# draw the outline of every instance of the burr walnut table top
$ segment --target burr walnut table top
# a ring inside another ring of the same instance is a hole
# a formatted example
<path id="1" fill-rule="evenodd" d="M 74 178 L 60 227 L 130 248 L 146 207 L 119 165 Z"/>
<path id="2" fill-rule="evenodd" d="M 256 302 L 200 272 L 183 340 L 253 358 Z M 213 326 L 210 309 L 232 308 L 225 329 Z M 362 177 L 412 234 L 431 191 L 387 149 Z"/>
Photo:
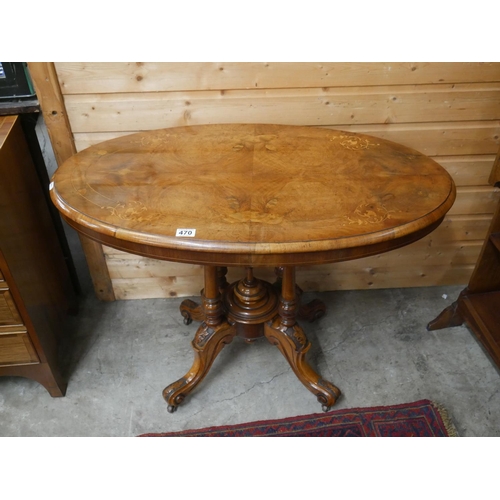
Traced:
<path id="1" fill-rule="evenodd" d="M 55 173 L 51 187 L 51 198 L 70 225 L 91 238 L 112 247 L 160 259 L 215 265 L 291 265 L 341 261 L 383 252 L 413 242 L 436 228 L 455 200 L 455 187 L 451 178 L 440 165 L 418 152 L 395 143 L 365 135 L 308 127 L 256 124 L 227 124 L 183 127 L 143 132 L 118 138 L 95 145 L 70 158 Z M 178 229 L 195 230 L 195 236 L 176 236 Z"/>

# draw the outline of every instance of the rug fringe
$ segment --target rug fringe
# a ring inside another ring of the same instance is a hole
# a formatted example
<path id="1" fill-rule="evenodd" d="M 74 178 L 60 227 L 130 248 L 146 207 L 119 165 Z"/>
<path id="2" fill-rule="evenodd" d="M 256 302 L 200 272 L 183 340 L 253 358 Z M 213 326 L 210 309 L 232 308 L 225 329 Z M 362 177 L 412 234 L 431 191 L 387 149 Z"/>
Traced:
<path id="1" fill-rule="evenodd" d="M 452 421 L 451 417 L 450 417 L 446 408 L 440 404 L 433 401 L 432 400 L 432 404 L 436 409 L 440 415 L 449 437 L 459 437 L 459 434 L 455 426 Z"/>
<path id="2" fill-rule="evenodd" d="M 256 421 L 239 424 L 192 429 L 175 432 L 142 434 L 141 437 L 172 437 L 176 436 L 189 437 L 258 437 L 314 437 L 395 436 L 421 436 L 441 436 L 458 437 L 459 435 L 446 409 L 438 403 L 426 399 L 409 403 L 396 405 L 335 410 L 324 414 L 317 413 L 271 420 Z"/>

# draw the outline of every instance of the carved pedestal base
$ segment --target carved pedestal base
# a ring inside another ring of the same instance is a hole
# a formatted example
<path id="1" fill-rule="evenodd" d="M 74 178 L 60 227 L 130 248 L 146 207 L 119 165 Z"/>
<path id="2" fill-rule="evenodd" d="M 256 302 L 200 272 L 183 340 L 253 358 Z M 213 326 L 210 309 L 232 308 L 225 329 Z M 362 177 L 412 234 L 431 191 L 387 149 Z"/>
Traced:
<path id="1" fill-rule="evenodd" d="M 306 361 L 305 357 L 311 345 L 302 329 L 295 321 L 301 310 L 298 305 L 301 291 L 295 284 L 295 271 L 293 267 L 280 268 L 281 295 L 279 296 L 275 286 L 254 277 L 252 268 L 247 268 L 245 277 L 238 282 L 228 285 L 225 279 L 226 268 L 218 268 L 205 266 L 205 287 L 202 294 L 203 302 L 201 306 L 190 300 L 183 301 L 180 308 L 185 324 L 189 324 L 193 319 L 202 322 L 192 343 L 195 358 L 192 366 L 186 375 L 164 389 L 163 395 L 168 404 L 168 411 L 173 413 L 186 396 L 203 380 L 215 359 L 224 346 L 230 343 L 236 335 L 250 343 L 263 336 L 279 349 L 290 365 L 292 369 L 304 386 L 316 396 L 324 411 L 328 411 L 340 395 L 340 390 L 331 383 L 321 378 Z M 303 311 L 302 316 L 312 320 L 324 315 L 325 307 L 320 301 L 312 301 Z"/>
<path id="2" fill-rule="evenodd" d="M 278 296 L 273 286 L 266 282 L 258 279 L 253 276 L 252 268 L 247 268 L 246 276 L 241 280 L 228 286 L 223 295 L 223 301 L 225 314 L 229 322 L 236 325 L 238 334 L 248 342 L 251 342 L 264 335 L 263 325 L 267 321 L 272 319 L 276 316 L 278 309 Z"/>

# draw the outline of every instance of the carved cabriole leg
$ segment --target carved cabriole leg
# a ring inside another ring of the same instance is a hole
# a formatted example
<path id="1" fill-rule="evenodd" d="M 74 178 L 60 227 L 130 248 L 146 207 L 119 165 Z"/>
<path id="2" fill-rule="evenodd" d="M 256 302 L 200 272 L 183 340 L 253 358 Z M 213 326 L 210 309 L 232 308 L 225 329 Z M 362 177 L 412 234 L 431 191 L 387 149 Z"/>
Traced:
<path id="1" fill-rule="evenodd" d="M 295 288 L 298 306 L 297 317 L 298 319 L 312 322 L 322 317 L 326 312 L 326 305 L 318 299 L 315 299 L 306 304 L 301 304 L 301 298 L 304 291 L 296 284 Z M 276 267 L 275 272 L 277 279 L 274 285 L 280 289 L 282 285 L 283 267 Z"/>
<path id="2" fill-rule="evenodd" d="M 201 382 L 208 372 L 213 362 L 224 346 L 232 341 L 236 333 L 235 328 L 223 319 L 222 301 L 217 278 L 217 269 L 213 266 L 205 266 L 205 286 L 202 298 L 202 305 L 204 313 L 204 321 L 197 331 L 192 344 L 194 351 L 194 362 L 191 368 L 185 376 L 165 388 L 162 395 L 168 404 L 168 412 L 173 413 L 186 396 L 190 392 Z"/>
<path id="3" fill-rule="evenodd" d="M 295 267 L 285 267 L 283 271 L 282 284 L 282 291 L 279 308 L 279 316 L 270 322 L 266 323 L 264 331 L 266 337 L 272 344 L 277 346 L 286 359 L 297 376 L 307 389 L 315 394 L 324 411 L 328 411 L 341 394 L 339 389 L 331 383 L 321 378 L 306 361 L 305 357 L 311 345 L 302 329 L 296 322 L 296 317 L 298 306 L 296 298 L 295 279 Z"/>
<path id="4" fill-rule="evenodd" d="M 184 324 L 189 325 L 193 320 L 201 322 L 205 319 L 203 308 L 201 305 L 190 299 L 185 299 L 181 304 L 179 309 L 184 319 Z M 217 281 L 220 292 L 222 293 L 223 291 L 229 284 L 226 279 L 226 275 L 228 271 L 227 267 L 216 267 L 217 277 Z M 203 289 L 201 293 L 203 296 Z"/>

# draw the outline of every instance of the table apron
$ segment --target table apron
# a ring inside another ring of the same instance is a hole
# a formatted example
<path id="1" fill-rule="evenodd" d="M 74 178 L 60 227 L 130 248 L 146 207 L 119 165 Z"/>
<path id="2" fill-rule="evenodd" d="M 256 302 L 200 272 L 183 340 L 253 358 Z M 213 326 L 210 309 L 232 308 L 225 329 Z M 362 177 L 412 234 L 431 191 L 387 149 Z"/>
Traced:
<path id="1" fill-rule="evenodd" d="M 443 222 L 444 217 L 428 226 L 410 234 L 397 238 L 369 245 L 312 252 L 265 254 L 216 252 L 162 247 L 132 242 L 94 231 L 77 223 L 63 215 L 66 222 L 77 231 L 91 239 L 107 246 L 126 252 L 154 259 L 190 264 L 221 266 L 245 266 L 258 267 L 281 266 L 314 265 L 347 261 L 379 254 L 405 246 L 424 237 L 436 229 Z"/>

